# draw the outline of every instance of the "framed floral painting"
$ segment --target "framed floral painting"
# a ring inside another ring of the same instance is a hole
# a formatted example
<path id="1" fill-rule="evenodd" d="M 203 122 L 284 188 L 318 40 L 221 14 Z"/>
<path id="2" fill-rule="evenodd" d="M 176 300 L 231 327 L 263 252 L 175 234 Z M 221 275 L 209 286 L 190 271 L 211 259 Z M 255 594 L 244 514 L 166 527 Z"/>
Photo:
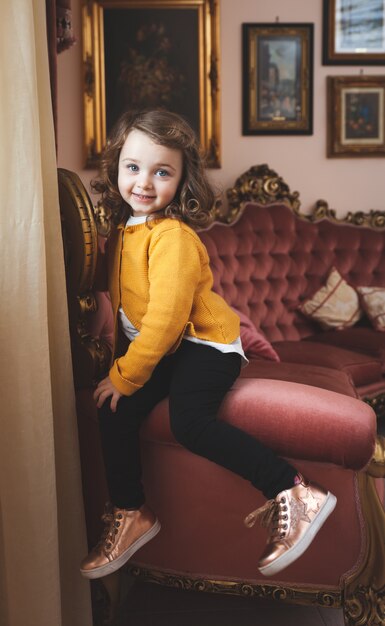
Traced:
<path id="1" fill-rule="evenodd" d="M 327 92 L 328 96 L 327 117 L 328 121 L 327 136 L 327 157 L 374 157 L 385 156 L 385 76 L 364 75 L 350 76 L 327 76 Z"/>
<path id="2" fill-rule="evenodd" d="M 217 0 L 84 0 L 83 13 L 84 109 L 85 113 L 85 149 L 87 166 L 94 167 L 111 128 L 122 112 L 129 109 L 154 108 L 164 108 L 183 115 L 196 131 L 207 157 L 208 167 L 220 167 L 219 76 L 219 18 Z"/>

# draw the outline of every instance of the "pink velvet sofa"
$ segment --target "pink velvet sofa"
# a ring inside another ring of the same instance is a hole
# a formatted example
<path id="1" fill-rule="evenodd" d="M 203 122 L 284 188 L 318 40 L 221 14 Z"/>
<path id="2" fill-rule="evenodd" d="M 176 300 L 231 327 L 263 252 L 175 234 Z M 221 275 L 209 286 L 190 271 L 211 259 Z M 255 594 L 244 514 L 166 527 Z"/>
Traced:
<path id="1" fill-rule="evenodd" d="M 118 579 L 127 575 L 162 584 L 203 591 L 273 598 L 284 601 L 344 608 L 345 624 L 384 624 L 385 588 L 385 531 L 384 498 L 385 450 L 384 439 L 376 433 L 376 415 L 370 403 L 384 389 L 382 359 L 382 333 L 375 333 L 376 340 L 361 339 L 372 332 L 368 324 L 347 331 L 352 343 L 336 345 L 345 331 L 324 332 L 298 312 L 299 303 L 321 285 L 333 264 L 354 284 L 371 284 L 385 270 L 384 233 L 366 226 L 362 228 L 325 218 L 320 221 L 298 215 L 298 198 L 275 173 L 263 165 L 246 173 L 229 193 L 229 208 L 210 229 L 200 234 L 209 250 L 216 288 L 241 315 L 242 330 L 250 362 L 225 399 L 219 417 L 248 431 L 290 460 L 308 477 L 327 486 L 337 495 L 338 505 L 308 551 L 275 579 L 265 579 L 255 567 L 266 540 L 264 529 L 246 529 L 242 520 L 252 510 L 263 504 L 263 498 L 246 481 L 178 446 L 170 432 L 167 399 L 152 411 L 142 429 L 142 447 L 145 487 L 148 501 L 160 518 L 163 532 L 140 550 L 122 572 L 104 582 L 111 592 Z M 90 545 L 95 542 L 101 529 L 97 521 L 107 498 L 92 390 L 93 381 L 108 368 L 111 316 L 107 294 L 93 292 L 98 242 L 94 211 L 87 193 L 77 176 L 65 170 L 58 170 L 67 274 L 68 296 L 86 516 Z M 95 217 L 103 233 L 108 225 L 99 206 Z M 362 266 L 361 258 L 369 255 L 371 261 Z"/>
<path id="2" fill-rule="evenodd" d="M 266 166 L 253 167 L 237 180 L 233 189 L 228 190 L 230 210 L 222 219 L 232 227 L 215 226 L 201 235 L 211 258 L 216 290 L 231 304 L 243 312 L 271 343 L 281 359 L 281 363 L 273 366 L 255 362 L 244 371 L 246 376 L 270 376 L 273 370 L 278 378 L 329 388 L 340 392 L 342 380 L 337 372 L 346 374 L 357 395 L 371 404 L 379 416 L 384 413 L 385 371 L 385 332 L 378 331 L 363 310 L 360 320 L 350 327 L 324 330 L 320 324 L 302 313 L 300 306 L 326 283 L 330 271 L 335 267 L 352 288 L 376 286 L 384 291 L 383 311 L 385 315 L 385 215 L 378 212 L 351 214 L 339 221 L 324 201 L 318 201 L 312 215 L 300 214 L 298 193 L 291 193 L 285 182 Z M 314 367 L 328 368 L 330 377 L 324 370 L 321 382 Z"/>

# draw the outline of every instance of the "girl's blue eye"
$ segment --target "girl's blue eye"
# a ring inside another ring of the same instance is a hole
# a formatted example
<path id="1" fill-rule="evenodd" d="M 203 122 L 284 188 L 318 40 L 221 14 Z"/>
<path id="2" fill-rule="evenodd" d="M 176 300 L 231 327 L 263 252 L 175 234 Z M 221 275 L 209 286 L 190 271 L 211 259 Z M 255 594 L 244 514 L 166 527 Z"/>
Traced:
<path id="1" fill-rule="evenodd" d="M 157 171 L 157 174 L 161 177 L 163 177 L 168 176 L 168 172 L 165 170 L 161 169 Z"/>
<path id="2" fill-rule="evenodd" d="M 139 168 L 138 167 L 136 164 L 129 164 L 127 167 L 129 170 L 134 172 L 138 171 Z"/>

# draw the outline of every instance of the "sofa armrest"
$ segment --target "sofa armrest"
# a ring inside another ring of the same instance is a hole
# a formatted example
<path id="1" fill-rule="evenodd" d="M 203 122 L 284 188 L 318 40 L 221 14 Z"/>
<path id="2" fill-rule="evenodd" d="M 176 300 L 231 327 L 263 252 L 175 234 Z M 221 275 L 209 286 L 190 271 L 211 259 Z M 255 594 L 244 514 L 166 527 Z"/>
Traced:
<path id="1" fill-rule="evenodd" d="M 376 440 L 376 417 L 374 411 L 365 403 L 360 400 L 327 390 L 290 382 L 271 380 L 241 380 L 237 381 L 225 400 L 222 409 L 223 418 L 227 420 L 232 415 L 237 415 L 237 425 L 254 435 L 281 455 L 304 460 L 332 463 L 349 469 L 360 470 L 366 467 L 373 457 Z"/>
<path id="2" fill-rule="evenodd" d="M 297 383 L 265 379 L 238 379 L 228 393 L 219 412 L 219 418 L 244 430 L 271 448 L 279 455 L 299 460 L 332 464 L 351 470 L 361 470 L 367 467 L 373 457 L 376 441 L 376 416 L 370 406 L 360 400 L 334 392 Z M 147 440 L 165 444 L 177 445 L 169 427 L 168 408 L 168 401 L 164 400 L 157 405 L 142 428 L 142 436 Z"/>

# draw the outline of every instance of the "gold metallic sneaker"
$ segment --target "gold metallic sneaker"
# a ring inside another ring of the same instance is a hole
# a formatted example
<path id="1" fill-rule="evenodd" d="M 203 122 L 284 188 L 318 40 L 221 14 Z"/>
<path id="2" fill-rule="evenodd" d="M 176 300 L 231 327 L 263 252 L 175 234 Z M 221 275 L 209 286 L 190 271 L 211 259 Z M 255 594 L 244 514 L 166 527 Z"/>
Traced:
<path id="1" fill-rule="evenodd" d="M 275 499 L 269 501 L 262 507 L 251 513 L 245 518 L 244 523 L 249 527 L 253 527 L 258 518 L 262 526 L 267 527 L 269 531 L 269 535 L 266 547 L 258 563 L 258 569 L 264 576 L 272 576 L 288 566 L 302 555 L 307 549 L 326 520 L 335 508 L 337 500 L 335 496 L 318 485 L 310 482 L 300 476 L 301 482 L 290 489 L 280 492 Z"/>
<path id="2" fill-rule="evenodd" d="M 105 529 L 99 542 L 81 563 L 80 572 L 86 578 L 93 579 L 105 576 L 115 571 L 124 565 L 138 549 L 153 538 L 160 530 L 160 523 L 147 506 L 143 505 L 139 510 L 126 510 L 108 506 L 102 518 L 105 524 Z"/>

